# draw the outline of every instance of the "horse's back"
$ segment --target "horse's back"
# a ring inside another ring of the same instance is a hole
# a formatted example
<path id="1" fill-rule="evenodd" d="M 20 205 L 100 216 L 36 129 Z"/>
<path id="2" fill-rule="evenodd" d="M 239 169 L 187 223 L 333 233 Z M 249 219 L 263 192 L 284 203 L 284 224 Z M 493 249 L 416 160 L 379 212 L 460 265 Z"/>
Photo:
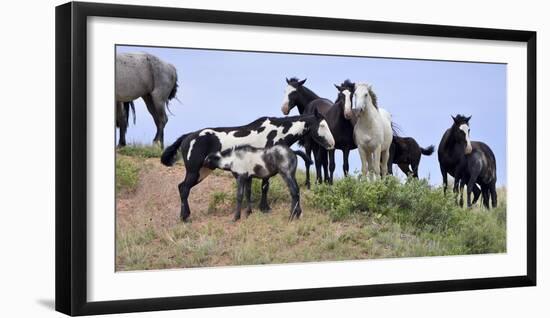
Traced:
<path id="1" fill-rule="evenodd" d="M 154 83 L 154 75 L 151 70 L 146 54 L 140 53 L 119 53 L 116 57 L 116 74 L 115 78 L 116 86 L 116 100 L 125 102 L 134 100 L 148 93 L 153 89 Z"/>
<path id="2" fill-rule="evenodd" d="M 486 184 L 487 183 L 496 182 L 496 160 L 493 152 L 491 148 L 486 144 L 482 142 L 478 141 L 473 141 L 471 142 L 473 150 L 471 157 L 473 157 L 480 161 L 482 172 L 481 176 Z M 479 156 L 472 156 L 476 154 Z"/>

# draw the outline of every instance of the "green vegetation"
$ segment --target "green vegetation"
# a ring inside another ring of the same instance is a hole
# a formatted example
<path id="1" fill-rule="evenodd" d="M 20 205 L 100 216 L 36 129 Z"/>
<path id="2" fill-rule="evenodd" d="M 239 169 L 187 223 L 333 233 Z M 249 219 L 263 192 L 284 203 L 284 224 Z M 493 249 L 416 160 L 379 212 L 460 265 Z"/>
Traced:
<path id="1" fill-rule="evenodd" d="M 486 210 L 477 205 L 471 209 L 461 208 L 456 205 L 452 194 L 444 196 L 441 188 L 431 186 L 424 180 L 409 179 L 403 182 L 391 176 L 375 181 L 351 177 L 336 180 L 334 185 L 313 185 L 311 191 L 304 188 L 305 175 L 301 170 L 296 173 L 301 189 L 302 219 L 288 222 L 290 198 L 286 184 L 278 176 L 271 179 L 268 197 L 273 211 L 265 214 L 259 211 L 258 205 L 261 195 L 261 180 L 254 180 L 252 191 L 254 213 L 236 223 L 231 222 L 235 204 L 235 181 L 231 174 L 218 170 L 193 189 L 190 198 L 192 208 L 191 223 L 179 223 L 179 197 L 175 186 L 181 181 L 183 166 L 165 167 L 146 150 L 134 146 L 118 152 L 116 162 L 117 190 L 126 194 L 116 198 L 124 204 L 117 204 L 117 254 L 116 270 L 135 270 L 211 266 L 241 265 L 385 258 L 476 254 L 481 253 L 501 253 L 506 251 L 506 192 L 504 188 L 498 189 L 499 205 L 497 209 Z M 135 190 L 139 184 L 139 196 Z"/>
<path id="2" fill-rule="evenodd" d="M 333 221 L 343 221 L 352 216 L 362 215 L 386 220 L 399 226 L 400 231 L 437 242 L 445 249 L 445 255 L 454 254 L 491 253 L 504 252 L 506 248 L 506 208 L 504 196 L 501 196 L 499 207 L 488 211 L 479 207 L 471 209 L 462 209 L 455 204 L 453 195 L 445 196 L 440 188 L 432 188 L 425 180 L 409 179 L 403 184 L 393 177 L 387 177 L 373 182 L 357 178 L 350 177 L 335 181 L 334 186 L 318 185 L 313 188 L 313 194 L 309 197 L 308 204 L 313 207 L 325 211 Z"/>
<path id="3" fill-rule="evenodd" d="M 133 191 L 137 185 L 139 180 L 138 181 L 139 166 L 135 161 L 130 158 L 120 157 L 117 156 L 116 161 L 116 190 L 118 194 L 121 191 Z"/>
<path id="4" fill-rule="evenodd" d="M 162 154 L 162 150 L 159 146 L 155 145 L 151 145 L 147 146 L 138 144 L 131 144 L 117 150 L 117 153 L 122 155 L 134 157 L 145 158 L 160 158 L 161 154 Z"/>

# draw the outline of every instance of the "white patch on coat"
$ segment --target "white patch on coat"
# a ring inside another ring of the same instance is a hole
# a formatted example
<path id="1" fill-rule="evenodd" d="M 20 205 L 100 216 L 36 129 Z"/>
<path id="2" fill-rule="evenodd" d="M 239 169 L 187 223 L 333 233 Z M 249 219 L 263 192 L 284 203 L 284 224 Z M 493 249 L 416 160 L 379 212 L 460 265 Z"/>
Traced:
<path id="1" fill-rule="evenodd" d="M 221 144 L 221 151 L 234 147 L 244 145 L 248 145 L 257 148 L 263 148 L 266 146 L 267 136 L 270 132 L 275 131 L 277 132 L 272 143 L 276 143 L 288 135 L 302 135 L 306 124 L 304 121 L 297 121 L 292 123 L 292 125 L 286 133 L 283 133 L 284 127 L 271 124 L 270 120 L 266 119 L 260 126 L 266 128 L 260 132 L 257 130 L 251 130 L 247 136 L 240 137 L 234 136 L 237 130 L 228 132 L 220 132 L 210 129 L 205 129 L 200 132 L 198 136 L 203 136 L 209 134 L 215 135 L 219 140 Z"/>
<path id="2" fill-rule="evenodd" d="M 220 167 L 230 167 L 231 171 L 239 175 L 255 175 L 254 168 L 258 165 L 267 170 L 264 160 L 262 159 L 263 151 L 253 151 L 235 150 L 229 155 L 221 158 L 220 163 Z"/>
<path id="3" fill-rule="evenodd" d="M 187 160 L 190 160 L 191 153 L 195 142 L 196 142 L 196 139 L 193 139 L 190 143 L 189 148 L 187 152 Z"/>
<path id="4" fill-rule="evenodd" d="M 459 129 L 463 131 L 465 135 L 466 143 L 465 154 L 469 154 L 472 152 L 472 148 L 469 133 L 469 127 L 467 124 L 463 124 L 459 126 Z"/>
<path id="5" fill-rule="evenodd" d="M 324 119 L 320 122 L 318 130 L 318 135 L 325 139 L 329 145 L 330 146 L 329 150 L 333 148 L 334 148 L 335 142 L 335 141 L 328 125 L 326 121 Z"/>
<path id="6" fill-rule="evenodd" d="M 285 90 L 283 101 L 281 109 L 283 113 L 283 114 L 287 115 L 289 112 L 290 111 L 289 106 L 289 95 L 297 89 L 290 85 L 287 85 L 286 89 Z"/>
<path id="7" fill-rule="evenodd" d="M 348 109 L 349 110 L 351 111 L 351 92 L 347 89 L 341 92 L 345 95 L 344 102 L 344 110 Z"/>

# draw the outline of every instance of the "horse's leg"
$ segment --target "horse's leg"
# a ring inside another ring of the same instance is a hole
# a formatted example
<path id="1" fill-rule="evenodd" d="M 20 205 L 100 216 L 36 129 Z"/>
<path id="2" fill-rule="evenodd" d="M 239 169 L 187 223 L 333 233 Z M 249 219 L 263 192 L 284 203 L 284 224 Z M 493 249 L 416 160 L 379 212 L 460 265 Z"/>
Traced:
<path id="1" fill-rule="evenodd" d="M 316 172 L 316 181 L 318 184 L 322 183 L 322 171 L 321 173 L 322 158 L 320 158 L 320 154 L 321 155 L 318 150 L 317 146 L 313 146 L 312 148 L 314 156 L 314 160 Z"/>
<path id="2" fill-rule="evenodd" d="M 235 222 L 239 220 L 241 216 L 241 207 L 243 196 L 247 181 L 247 177 L 243 175 L 240 175 L 237 180 L 237 187 L 236 204 L 236 208 L 233 220 Z"/>
<path id="3" fill-rule="evenodd" d="M 472 203 L 472 204 L 476 204 L 476 202 L 477 202 L 479 198 L 482 193 L 482 191 L 480 191 L 480 190 L 477 185 L 476 185 L 473 190 L 474 197 Z"/>
<path id="4" fill-rule="evenodd" d="M 328 181 L 332 186 L 333 182 L 333 178 L 335 167 L 335 150 L 333 149 L 328 151 L 329 167 L 329 179 Z"/>
<path id="5" fill-rule="evenodd" d="M 380 171 L 380 169 L 381 165 L 380 166 L 381 160 L 381 147 L 379 144 L 375 149 L 373 153 L 372 159 L 373 163 L 372 164 L 372 168 L 374 172 L 375 176 L 375 179 L 381 176 Z"/>
<path id="6" fill-rule="evenodd" d="M 485 185 L 481 187 L 482 199 L 482 205 L 487 209 L 489 209 L 489 196 L 490 194 L 489 187 Z"/>
<path id="7" fill-rule="evenodd" d="M 493 208 L 496 208 L 498 204 L 497 200 L 496 183 L 497 182 L 492 182 L 489 187 L 489 188 L 491 195 L 491 204 Z"/>
<path id="8" fill-rule="evenodd" d="M 187 169 L 184 180 L 178 185 L 179 193 L 180 193 L 181 205 L 180 217 L 182 221 L 187 222 L 190 215 L 190 210 L 188 202 L 188 198 L 191 188 L 197 184 L 201 174 L 197 171 L 192 171 L 191 169 Z"/>
<path id="9" fill-rule="evenodd" d="M 116 120 L 119 127 L 119 140 L 118 147 L 120 148 L 126 146 L 126 138 L 125 140 L 128 124 L 128 111 L 123 102 L 116 102 Z"/>
<path id="10" fill-rule="evenodd" d="M 403 173 L 408 177 L 410 176 L 411 172 L 411 171 L 408 164 L 405 164 L 402 163 L 398 164 L 398 166 Z"/>
<path id="11" fill-rule="evenodd" d="M 471 198 L 471 194 L 474 190 L 474 187 L 477 188 L 476 181 L 478 178 L 480 171 L 478 170 L 474 170 L 470 172 L 470 178 L 468 184 L 467 203 L 468 208 L 470 208 L 472 205 Z"/>
<path id="12" fill-rule="evenodd" d="M 464 203 L 463 196 L 463 192 L 465 184 L 464 185 L 464 180 L 461 179 L 459 182 L 459 188 L 458 195 L 459 199 L 458 201 L 458 205 L 462 208 Z"/>
<path id="13" fill-rule="evenodd" d="M 446 194 L 447 188 L 448 186 L 447 173 L 445 169 L 440 165 L 440 171 L 442 175 L 443 183 L 443 190 L 445 196 Z"/>
<path id="14" fill-rule="evenodd" d="M 164 146 L 163 142 L 164 134 L 164 128 L 168 120 L 168 118 L 165 109 L 165 103 L 161 98 L 156 95 L 152 93 L 142 97 L 144 100 L 148 110 L 153 118 L 156 126 L 157 130 L 156 134 L 153 140 L 154 143 L 158 143 L 162 149 Z"/>
<path id="15" fill-rule="evenodd" d="M 345 148 L 341 151 L 343 151 L 343 168 L 344 176 L 347 177 L 349 173 L 349 156 L 350 150 L 349 148 Z"/>
<path id="16" fill-rule="evenodd" d="M 299 188 L 295 178 L 290 172 L 281 172 L 281 176 L 287 185 L 292 199 L 289 220 L 293 220 L 295 217 L 298 218 L 300 217 L 301 213 Z"/>
<path id="17" fill-rule="evenodd" d="M 392 143 L 389 150 L 389 155 L 387 165 L 388 174 L 393 175 L 393 165 L 395 157 L 396 150 L 395 149 L 395 145 L 392 141 Z"/>
<path id="18" fill-rule="evenodd" d="M 250 177 L 246 180 L 245 189 L 245 194 L 247 202 L 247 207 L 246 216 L 248 217 L 252 212 L 251 190 L 252 178 L 253 177 Z"/>
<path id="19" fill-rule="evenodd" d="M 269 178 L 266 178 L 262 179 L 262 184 L 261 188 L 262 191 L 260 203 L 260 210 L 265 213 L 269 212 L 271 209 L 267 201 L 267 195 L 269 188 Z"/>
<path id="20" fill-rule="evenodd" d="M 366 177 L 367 177 L 368 170 L 367 154 L 365 150 L 362 147 L 358 146 L 358 150 L 360 155 L 361 163 L 361 171 L 363 176 Z"/>
<path id="21" fill-rule="evenodd" d="M 380 165 L 381 171 L 381 176 L 385 177 L 388 173 L 389 152 L 389 151 L 390 150 L 384 150 L 386 151 L 381 151 L 381 161 Z"/>
<path id="22" fill-rule="evenodd" d="M 320 159 L 321 157 L 321 166 L 323 170 L 324 176 L 324 181 L 325 183 L 329 182 L 330 179 L 328 167 L 329 163 L 328 156 L 328 151 L 324 148 L 320 146 L 318 148 Z"/>
<path id="23" fill-rule="evenodd" d="M 413 177 L 418 179 L 418 171 L 420 159 L 420 154 L 418 158 L 418 159 L 411 162 L 412 172 Z"/>
<path id="24" fill-rule="evenodd" d="M 312 165 L 306 162 L 305 161 L 306 175 L 305 185 L 307 189 L 310 189 L 310 166 Z M 308 143 L 306 143 L 305 146 L 305 152 L 307 157 L 310 158 L 311 158 L 311 151 L 312 153 L 311 145 Z"/>

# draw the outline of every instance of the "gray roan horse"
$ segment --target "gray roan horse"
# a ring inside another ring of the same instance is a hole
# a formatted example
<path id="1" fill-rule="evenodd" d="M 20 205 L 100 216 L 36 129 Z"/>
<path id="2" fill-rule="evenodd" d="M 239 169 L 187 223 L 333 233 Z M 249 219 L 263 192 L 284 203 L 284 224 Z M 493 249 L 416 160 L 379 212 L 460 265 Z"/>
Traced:
<path id="1" fill-rule="evenodd" d="M 126 145 L 125 135 L 128 124 L 128 110 L 134 100 L 141 97 L 144 101 L 148 109 L 154 120 L 157 130 L 153 143 L 159 143 L 163 148 L 164 132 L 164 128 L 168 120 L 165 108 L 168 108 L 168 102 L 176 96 L 177 88 L 177 77 L 176 68 L 172 65 L 161 60 L 155 56 L 147 53 L 119 53 L 116 57 L 116 99 L 115 104 L 117 119 L 117 125 L 120 129 L 119 148 Z"/>

